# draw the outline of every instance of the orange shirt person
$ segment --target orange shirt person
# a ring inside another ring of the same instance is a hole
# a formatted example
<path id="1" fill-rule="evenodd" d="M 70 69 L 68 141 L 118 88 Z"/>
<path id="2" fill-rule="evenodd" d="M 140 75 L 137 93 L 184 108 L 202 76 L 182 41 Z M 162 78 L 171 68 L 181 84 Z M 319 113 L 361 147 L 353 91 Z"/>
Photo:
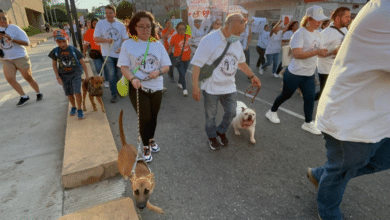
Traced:
<path id="1" fill-rule="evenodd" d="M 178 33 L 174 35 L 171 37 L 170 46 L 168 51 L 168 55 L 172 53 L 172 49 L 174 48 L 172 62 L 172 71 L 175 66 L 178 70 L 179 74 L 179 80 L 177 86 L 181 89 L 183 89 L 183 95 L 186 96 L 188 95 L 188 92 L 186 88 L 185 76 L 190 62 L 191 54 L 191 49 L 188 43 L 188 42 L 191 37 L 190 35 L 185 34 L 186 30 L 186 25 L 182 22 L 181 22 L 177 24 L 176 29 Z M 171 80 L 172 78 L 173 80 L 173 74 L 172 76 Z"/>

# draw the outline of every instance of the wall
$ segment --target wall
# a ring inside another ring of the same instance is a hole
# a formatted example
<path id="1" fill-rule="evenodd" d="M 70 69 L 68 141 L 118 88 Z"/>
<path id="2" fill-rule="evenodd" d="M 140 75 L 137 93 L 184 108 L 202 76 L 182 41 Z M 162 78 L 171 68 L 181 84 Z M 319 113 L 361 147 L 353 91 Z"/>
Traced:
<path id="1" fill-rule="evenodd" d="M 29 18 L 35 20 L 31 20 L 31 25 L 33 25 L 38 28 L 42 23 L 43 25 L 43 5 L 41 0 L 1 0 L 0 3 L 0 8 L 7 12 L 8 15 L 12 24 L 15 24 L 22 28 L 24 27 L 28 27 L 30 25 Z M 31 10 L 35 11 L 27 16 L 26 9 L 27 8 Z"/>

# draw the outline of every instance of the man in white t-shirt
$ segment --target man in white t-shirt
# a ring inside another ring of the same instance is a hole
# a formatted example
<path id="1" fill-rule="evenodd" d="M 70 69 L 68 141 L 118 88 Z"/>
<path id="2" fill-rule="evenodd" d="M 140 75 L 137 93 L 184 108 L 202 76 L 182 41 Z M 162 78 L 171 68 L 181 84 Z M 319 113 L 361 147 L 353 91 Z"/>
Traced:
<path id="1" fill-rule="evenodd" d="M 245 62 L 245 57 L 242 46 L 239 41 L 240 35 L 245 29 L 245 25 L 246 21 L 241 14 L 232 14 L 227 17 L 224 27 L 206 36 L 202 39 L 196 52 L 191 62 L 193 66 L 193 98 L 198 102 L 201 97 L 201 91 L 199 87 L 199 79 L 200 69 L 206 64 L 210 65 L 222 55 L 225 48 L 229 45 L 227 52 L 213 72 L 210 78 L 204 80 L 201 85 L 203 92 L 206 117 L 206 124 L 205 128 L 209 141 L 210 149 L 217 150 L 222 147 L 217 138 L 219 136 L 224 147 L 228 147 L 228 141 L 225 135 L 230 124 L 236 114 L 236 108 L 237 104 L 235 98 L 236 94 L 235 75 L 238 68 L 246 74 L 251 80 L 253 86 L 261 87 L 261 82 L 254 74 Z M 218 101 L 220 101 L 225 111 L 221 124 L 217 127 L 215 121 L 217 111 Z"/>
<path id="2" fill-rule="evenodd" d="M 105 7 L 106 19 L 99 21 L 96 25 L 94 35 L 96 43 L 100 44 L 102 53 L 104 60 L 108 56 L 104 71 L 105 70 L 109 76 L 109 80 L 108 78 L 112 98 L 110 99 L 111 103 L 115 103 L 117 100 L 117 94 L 118 94 L 116 85 L 122 75 L 119 67 L 117 67 L 118 60 L 121 46 L 123 41 L 127 40 L 129 37 L 126 30 L 125 26 L 120 22 L 115 19 L 116 15 L 116 7 L 112 5 L 108 5 Z"/>
<path id="3" fill-rule="evenodd" d="M 317 199 L 319 214 L 323 220 L 342 220 L 342 214 L 340 208 L 341 201 L 348 182 L 352 178 L 367 174 L 371 174 L 390 169 L 390 163 L 390 61 L 390 0 L 371 0 L 361 10 L 353 23 L 340 48 L 329 74 L 329 78 L 318 104 L 316 123 L 317 128 L 323 132 L 326 141 L 325 146 L 327 150 L 327 162 L 321 167 L 307 169 L 307 175 L 309 179 L 318 189 Z"/>
<path id="4" fill-rule="evenodd" d="M 315 101 L 319 100 L 319 99 L 324 88 L 327 80 L 328 75 L 333 64 L 339 48 L 341 45 L 347 32 L 347 28 L 351 21 L 351 16 L 350 9 L 346 7 L 338 7 L 332 14 L 331 19 L 333 23 L 328 27 L 324 29 L 321 33 L 323 40 L 323 47 L 328 49 L 329 53 L 327 57 L 318 57 L 318 65 L 317 63 L 320 85 L 320 91 L 316 93 Z"/>

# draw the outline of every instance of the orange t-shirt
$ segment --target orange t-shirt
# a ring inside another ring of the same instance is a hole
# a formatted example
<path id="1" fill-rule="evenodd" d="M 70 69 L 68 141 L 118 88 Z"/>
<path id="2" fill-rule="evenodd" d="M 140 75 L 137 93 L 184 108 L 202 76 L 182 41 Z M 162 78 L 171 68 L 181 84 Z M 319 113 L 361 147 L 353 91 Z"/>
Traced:
<path id="1" fill-rule="evenodd" d="M 167 53 L 169 49 L 169 44 L 168 40 L 170 36 L 171 37 L 175 31 L 174 28 L 168 35 L 168 36 L 167 40 L 164 40 L 164 48 L 165 46 Z M 167 27 L 166 29 L 162 30 L 162 36 L 164 36 L 168 31 Z"/>
<path id="2" fill-rule="evenodd" d="M 184 35 L 177 34 L 173 35 L 169 44 L 174 46 L 174 57 L 176 57 L 180 56 L 183 46 L 184 39 Z M 189 40 L 191 36 L 186 34 L 186 39 L 185 44 L 184 51 L 182 55 L 182 59 L 180 60 L 185 61 L 190 60 L 191 56 L 191 49 L 188 43 Z"/>
<path id="3" fill-rule="evenodd" d="M 84 41 L 86 41 L 90 43 L 91 47 L 91 49 L 98 50 L 100 50 L 100 46 L 97 44 L 96 43 L 94 39 L 94 31 L 96 30 L 92 29 L 88 29 L 84 36 Z"/>

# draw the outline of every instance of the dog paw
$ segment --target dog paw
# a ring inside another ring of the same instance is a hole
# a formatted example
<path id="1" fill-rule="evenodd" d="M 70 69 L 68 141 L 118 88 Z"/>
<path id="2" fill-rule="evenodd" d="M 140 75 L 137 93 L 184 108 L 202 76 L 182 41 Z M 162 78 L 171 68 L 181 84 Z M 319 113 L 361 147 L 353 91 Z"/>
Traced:
<path id="1" fill-rule="evenodd" d="M 242 134 L 238 131 L 235 131 L 235 135 L 240 135 Z"/>
<path id="2" fill-rule="evenodd" d="M 256 142 L 256 140 L 254 139 L 252 139 L 250 140 L 252 144 L 255 144 Z"/>

